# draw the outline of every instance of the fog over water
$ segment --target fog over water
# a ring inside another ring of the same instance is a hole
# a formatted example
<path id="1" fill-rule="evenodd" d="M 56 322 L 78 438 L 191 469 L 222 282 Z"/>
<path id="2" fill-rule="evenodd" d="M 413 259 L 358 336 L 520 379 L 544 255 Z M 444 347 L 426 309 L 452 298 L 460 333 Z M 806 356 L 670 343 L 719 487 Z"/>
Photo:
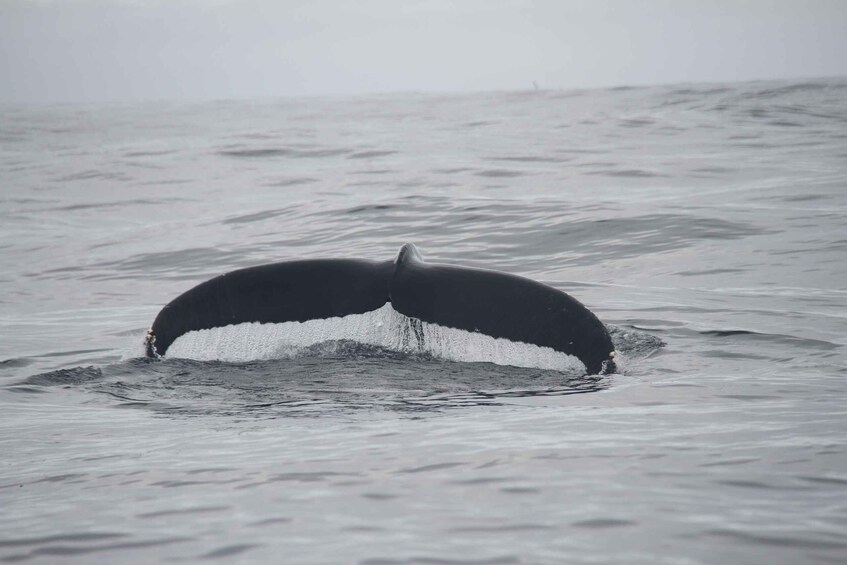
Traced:
<path id="1" fill-rule="evenodd" d="M 4 0 L 0 5 L 0 102 L 28 103 L 162 99 L 212 99 L 414 91 L 440 92 L 559 88 L 836 76 L 847 75 L 847 13 L 841 0 L 761 0 L 729 1 L 664 0 L 530 1 L 365 0 L 361 2 L 244 0 Z"/>

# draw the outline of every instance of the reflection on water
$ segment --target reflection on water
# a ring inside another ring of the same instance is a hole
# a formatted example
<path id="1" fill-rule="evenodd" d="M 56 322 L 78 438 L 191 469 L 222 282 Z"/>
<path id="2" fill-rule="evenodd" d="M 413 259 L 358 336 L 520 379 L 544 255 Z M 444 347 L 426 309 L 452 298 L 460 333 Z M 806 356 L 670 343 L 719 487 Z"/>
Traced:
<path id="1" fill-rule="evenodd" d="M 107 395 L 114 406 L 146 408 L 171 415 L 276 416 L 338 414 L 353 410 L 383 409 L 405 412 L 495 404 L 502 399 L 543 395 L 561 395 L 594 392 L 609 387 L 610 379 L 598 375 L 574 377 L 555 372 L 485 364 L 457 363 L 394 354 L 359 357 L 316 357 L 244 363 L 201 362 L 176 359 L 162 360 L 136 359 L 102 367 L 77 367 L 35 375 L 18 384 L 7 387 L 10 391 L 24 393 L 45 392 L 45 387 L 72 386 L 87 391 Z"/>
<path id="2" fill-rule="evenodd" d="M 158 412 L 177 415 L 190 414 L 260 416 L 316 415 L 375 408 L 407 412 L 479 405 L 495 405 L 511 398 L 566 395 L 595 392 L 611 387 L 612 377 L 599 375 L 574 375 L 555 371 L 479 363 L 458 363 L 437 359 L 424 354 L 411 354 L 374 346 L 343 341 L 323 343 L 303 350 L 295 358 L 239 363 L 193 361 L 184 359 L 160 359 L 136 358 L 113 364 L 67 368 L 34 375 L 5 389 L 22 394 L 44 392 L 45 387 L 72 387 L 107 395 L 118 402 L 114 406 L 148 408 Z M 647 357 L 665 345 L 657 336 L 631 328 L 610 326 L 616 349 L 623 360 Z"/>

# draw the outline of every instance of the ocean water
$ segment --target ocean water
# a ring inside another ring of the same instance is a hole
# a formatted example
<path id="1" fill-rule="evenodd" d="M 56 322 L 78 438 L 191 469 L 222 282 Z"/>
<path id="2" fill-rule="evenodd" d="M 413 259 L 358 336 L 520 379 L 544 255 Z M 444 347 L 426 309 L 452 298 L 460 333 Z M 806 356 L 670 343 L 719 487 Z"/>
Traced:
<path id="1" fill-rule="evenodd" d="M 845 563 L 847 551 L 847 80 L 830 79 L 588 90 L 128 104 L 0 108 L 0 562 L 31 563 L 138 563 L 165 562 L 412 564 L 603 563 Z M 586 376 L 484 363 L 460 363 L 335 342 L 290 359 L 235 363 L 142 359 L 142 336 L 163 304 L 205 279 L 241 267 L 296 258 L 331 257 L 392 258 L 405 241 L 416 243 L 428 261 L 490 268 L 534 278 L 573 294 L 609 325 L 624 362 L 616 375 Z"/>

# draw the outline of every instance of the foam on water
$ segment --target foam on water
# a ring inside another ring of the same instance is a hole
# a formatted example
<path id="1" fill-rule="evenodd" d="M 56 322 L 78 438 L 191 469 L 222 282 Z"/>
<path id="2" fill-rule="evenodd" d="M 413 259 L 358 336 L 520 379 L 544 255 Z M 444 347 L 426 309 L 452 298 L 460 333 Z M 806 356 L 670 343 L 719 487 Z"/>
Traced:
<path id="1" fill-rule="evenodd" d="M 300 322 L 289 322 L 274 324 L 248 323 L 188 332 L 175 340 L 166 352 L 168 357 L 208 361 L 213 360 L 240 362 L 290 357 L 295 356 L 310 346 L 328 341 L 347 340 L 413 354 L 424 354 L 453 361 L 466 362 L 487 362 L 503 365 L 561 371 L 583 375 L 586 371 L 584 364 L 577 358 L 552 349 L 428 323 L 399 313 L 388 303 L 380 308 L 366 313 Z"/>

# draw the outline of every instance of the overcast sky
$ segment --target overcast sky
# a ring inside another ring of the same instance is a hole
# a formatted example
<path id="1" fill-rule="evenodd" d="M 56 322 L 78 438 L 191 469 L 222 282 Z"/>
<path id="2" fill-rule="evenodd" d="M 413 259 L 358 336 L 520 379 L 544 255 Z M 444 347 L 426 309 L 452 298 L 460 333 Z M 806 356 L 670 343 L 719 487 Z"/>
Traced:
<path id="1" fill-rule="evenodd" d="M 0 0 L 0 102 L 48 102 L 239 98 L 302 95 L 327 95 L 401 91 L 467 91 L 532 88 L 533 80 L 542 88 L 560 88 L 847 75 L 847 1 L 839 0 L 307 0 Z"/>

